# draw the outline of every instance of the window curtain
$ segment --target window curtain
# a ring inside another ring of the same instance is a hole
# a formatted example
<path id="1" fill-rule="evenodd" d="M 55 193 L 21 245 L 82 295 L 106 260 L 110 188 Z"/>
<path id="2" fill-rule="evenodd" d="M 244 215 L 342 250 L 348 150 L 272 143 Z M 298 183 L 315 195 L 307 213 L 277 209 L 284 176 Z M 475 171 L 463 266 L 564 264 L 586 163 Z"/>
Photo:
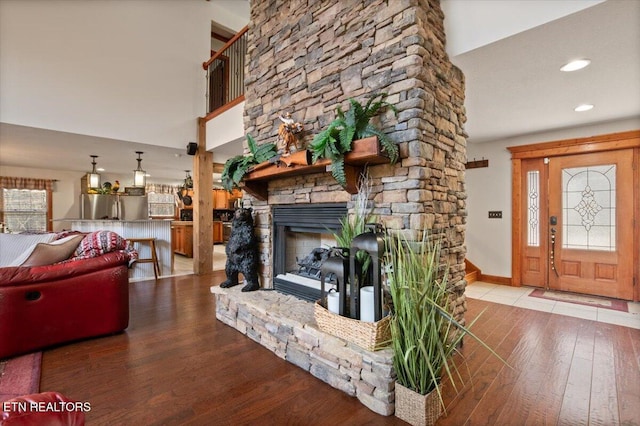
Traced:
<path id="1" fill-rule="evenodd" d="M 9 189 L 16 189 L 39 190 L 53 191 L 53 185 L 56 180 L 46 179 L 39 179 L 18 177 L 14 177 L 0 176 L 0 188 Z"/>
<path id="2" fill-rule="evenodd" d="M 182 187 L 177 185 L 155 184 L 147 184 L 146 187 L 146 193 L 169 194 L 175 194 L 179 192 Z"/>

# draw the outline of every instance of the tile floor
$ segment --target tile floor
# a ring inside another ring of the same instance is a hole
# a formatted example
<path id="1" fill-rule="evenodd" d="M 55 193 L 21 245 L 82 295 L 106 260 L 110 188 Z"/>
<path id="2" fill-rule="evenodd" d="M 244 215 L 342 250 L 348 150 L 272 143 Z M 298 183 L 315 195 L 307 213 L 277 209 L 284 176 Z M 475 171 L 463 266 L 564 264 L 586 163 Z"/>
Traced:
<path id="1" fill-rule="evenodd" d="M 468 298 L 477 299 L 514 306 L 557 314 L 576 317 L 606 323 L 620 325 L 640 330 L 640 303 L 628 302 L 628 313 L 602 308 L 593 307 L 570 303 L 527 296 L 535 289 L 531 287 L 512 287 L 477 281 L 467 286 L 465 293 Z"/>
<path id="2" fill-rule="evenodd" d="M 188 258 L 178 254 L 174 254 L 174 270 L 172 276 L 185 275 L 193 273 L 193 258 Z M 215 244 L 213 252 L 213 270 L 224 270 L 225 264 L 226 262 L 225 245 L 221 244 Z"/>

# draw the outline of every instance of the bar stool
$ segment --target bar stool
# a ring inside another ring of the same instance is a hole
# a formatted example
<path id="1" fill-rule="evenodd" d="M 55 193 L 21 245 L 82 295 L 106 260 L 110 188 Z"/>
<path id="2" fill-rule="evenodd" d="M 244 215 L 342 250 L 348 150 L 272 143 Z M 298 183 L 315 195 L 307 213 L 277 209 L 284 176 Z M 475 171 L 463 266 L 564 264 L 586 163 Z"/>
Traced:
<path id="1" fill-rule="evenodd" d="M 151 258 L 138 258 L 136 263 L 153 263 L 154 275 L 156 280 L 158 279 L 158 275 L 160 275 L 160 269 L 156 252 L 156 248 L 155 244 L 156 238 L 128 238 L 127 240 L 131 246 L 135 248 L 134 245 L 135 243 L 142 244 L 149 244 L 151 254 Z M 138 251 L 139 255 L 141 253 Z"/>

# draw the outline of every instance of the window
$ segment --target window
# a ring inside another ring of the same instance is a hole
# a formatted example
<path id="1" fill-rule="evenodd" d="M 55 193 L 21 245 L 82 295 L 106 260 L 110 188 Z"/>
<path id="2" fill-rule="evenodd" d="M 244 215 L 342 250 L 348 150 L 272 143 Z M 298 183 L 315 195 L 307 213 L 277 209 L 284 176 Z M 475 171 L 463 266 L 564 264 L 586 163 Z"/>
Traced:
<path id="1" fill-rule="evenodd" d="M 48 191 L 44 190 L 12 189 L 2 189 L 1 220 L 5 225 L 6 229 L 12 232 L 42 232 L 50 230 L 49 222 L 48 218 L 50 217 L 49 210 Z"/>
<path id="2" fill-rule="evenodd" d="M 162 217 L 171 218 L 175 217 L 175 207 L 176 209 L 175 197 L 173 194 L 161 193 L 148 193 L 149 212 L 151 217 Z"/>
<path id="3" fill-rule="evenodd" d="M 52 230 L 51 220 L 52 216 L 52 196 L 55 180 L 0 176 L 0 221 L 12 232 L 40 232 Z"/>
<path id="4" fill-rule="evenodd" d="M 527 216 L 528 228 L 528 245 L 530 246 L 539 247 L 539 228 L 538 230 L 540 209 L 539 200 L 539 188 L 540 172 L 536 170 L 527 172 L 528 196 Z"/>

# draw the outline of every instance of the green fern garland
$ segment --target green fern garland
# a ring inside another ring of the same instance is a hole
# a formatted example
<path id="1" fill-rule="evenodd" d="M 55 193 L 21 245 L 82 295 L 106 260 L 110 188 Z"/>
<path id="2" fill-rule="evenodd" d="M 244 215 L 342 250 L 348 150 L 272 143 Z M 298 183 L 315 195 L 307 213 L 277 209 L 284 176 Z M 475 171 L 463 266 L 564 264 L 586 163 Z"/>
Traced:
<path id="1" fill-rule="evenodd" d="M 221 176 L 222 185 L 225 190 L 232 192 L 234 188 L 240 189 L 240 183 L 245 175 L 251 167 L 268 160 L 277 155 L 277 149 L 275 143 L 266 143 L 258 146 L 252 135 L 246 134 L 249 151 L 249 155 L 240 155 L 233 157 L 226 161 Z"/>
<path id="2" fill-rule="evenodd" d="M 332 160 L 332 175 L 341 186 L 346 187 L 346 178 L 344 170 L 344 155 L 352 150 L 352 141 L 372 136 L 377 136 L 383 150 L 389 156 L 391 164 L 395 164 L 399 157 L 397 145 L 390 140 L 386 134 L 369 121 L 384 109 L 388 107 L 397 115 L 397 109 L 386 101 L 387 94 L 383 93 L 372 96 L 364 106 L 353 98 L 348 99 L 351 107 L 346 113 L 339 106 L 337 109 L 336 118 L 330 123 L 328 127 L 317 135 L 309 145 L 312 151 L 314 164 L 319 158 L 326 158 Z"/>

